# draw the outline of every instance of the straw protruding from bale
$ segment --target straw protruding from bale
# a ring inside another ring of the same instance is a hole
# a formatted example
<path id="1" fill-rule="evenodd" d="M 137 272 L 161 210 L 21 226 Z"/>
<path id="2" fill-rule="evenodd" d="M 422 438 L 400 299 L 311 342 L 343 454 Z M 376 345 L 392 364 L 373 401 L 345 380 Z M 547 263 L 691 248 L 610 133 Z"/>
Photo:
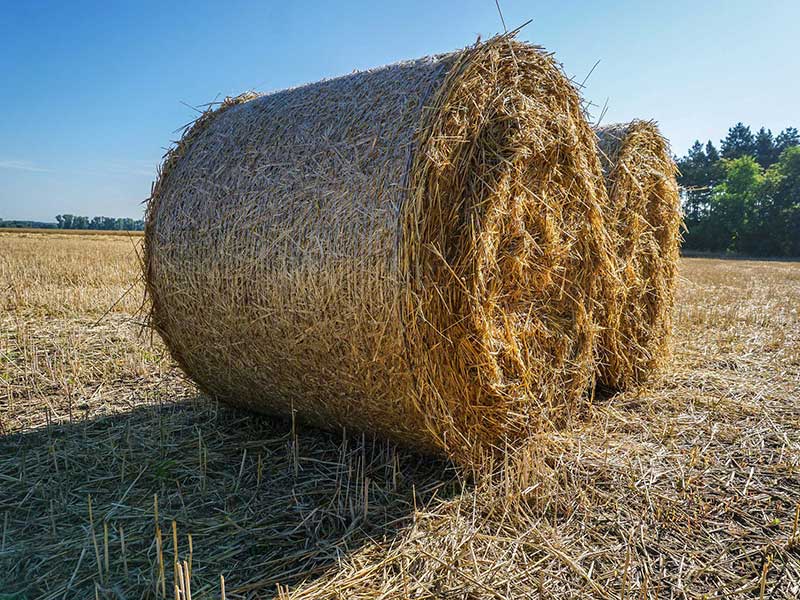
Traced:
<path id="1" fill-rule="evenodd" d="M 549 54 L 504 35 L 459 52 L 416 60 L 262 96 L 231 99 L 190 128 L 167 159 L 148 206 L 145 262 L 152 323 L 181 367 L 208 393 L 227 402 L 268 413 L 293 414 L 315 425 L 370 431 L 407 444 L 444 451 L 465 462 L 531 429 L 564 424 L 579 406 L 595 371 L 596 314 L 604 292 L 601 279 L 612 275 L 611 242 L 602 217 L 606 200 L 593 132 L 584 119 L 578 94 Z"/>
<path id="2" fill-rule="evenodd" d="M 610 204 L 608 216 L 614 237 L 618 290 L 607 295 L 610 300 L 606 308 L 600 345 L 601 362 L 598 377 L 598 383 L 613 389 L 624 389 L 641 384 L 668 359 L 681 235 L 682 219 L 676 178 L 677 170 L 667 143 L 654 122 L 635 120 L 629 123 L 609 125 L 597 129 L 598 143 Z"/>

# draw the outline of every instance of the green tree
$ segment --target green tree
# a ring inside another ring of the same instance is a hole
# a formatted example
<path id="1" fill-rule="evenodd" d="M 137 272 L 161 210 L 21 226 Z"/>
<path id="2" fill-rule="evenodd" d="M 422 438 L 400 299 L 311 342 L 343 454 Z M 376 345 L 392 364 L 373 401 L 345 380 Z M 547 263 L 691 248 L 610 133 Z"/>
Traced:
<path id="1" fill-rule="evenodd" d="M 764 183 L 763 170 L 751 155 L 724 161 L 725 175 L 724 181 L 715 187 L 711 202 L 711 235 L 718 249 L 731 252 L 747 252 L 753 235 L 754 216 Z"/>
<path id="2" fill-rule="evenodd" d="M 710 141 L 704 146 L 697 140 L 685 156 L 677 160 L 680 171 L 679 179 L 687 226 L 684 247 L 712 251 L 727 251 L 758 255 L 800 255 L 800 133 L 793 127 L 786 128 L 773 138 L 771 131 L 763 127 L 755 135 L 741 122 L 731 128 L 721 144 L 721 155 Z"/>
<path id="3" fill-rule="evenodd" d="M 767 200 L 765 219 L 765 234 L 771 241 L 770 254 L 789 256 L 800 256 L 800 146 L 795 145 L 784 150 L 779 159 L 766 173 L 765 195 Z"/>
<path id="4" fill-rule="evenodd" d="M 792 127 L 788 127 L 781 132 L 776 138 L 775 142 L 777 155 L 779 155 L 785 150 L 791 147 L 800 146 L 800 134 L 796 128 Z"/>
<path id="5" fill-rule="evenodd" d="M 755 156 L 756 160 L 762 168 L 766 169 L 775 162 L 779 154 L 777 151 L 771 130 L 761 127 L 755 136 L 754 144 Z"/>
<path id="6" fill-rule="evenodd" d="M 708 161 L 703 146 L 699 141 L 695 141 L 685 157 L 678 160 L 677 162 L 680 173 L 680 185 L 691 192 L 700 191 L 707 187 L 708 183 L 705 176 L 705 171 Z"/>
<path id="7" fill-rule="evenodd" d="M 678 182 L 682 189 L 683 203 L 686 224 L 688 229 L 685 239 L 687 247 L 719 250 L 710 246 L 710 233 L 708 229 L 708 222 L 711 209 L 711 198 L 714 187 L 724 179 L 724 169 L 717 150 L 710 140 L 704 146 L 697 140 L 688 152 L 687 156 L 677 161 L 680 173 Z"/>
<path id="8" fill-rule="evenodd" d="M 721 153 L 723 158 L 728 159 L 734 159 L 746 156 L 751 156 L 755 155 L 755 139 L 749 127 L 740 122 L 730 129 L 726 137 L 721 143 Z"/>
<path id="9" fill-rule="evenodd" d="M 686 156 L 677 160 L 677 164 L 679 171 L 678 183 L 682 188 L 684 211 L 687 222 L 695 222 L 703 218 L 706 211 L 708 194 L 706 181 L 703 175 L 703 170 L 707 160 L 702 144 L 697 140 L 692 146 Z"/>
<path id="10" fill-rule="evenodd" d="M 720 161 L 720 157 L 719 153 L 713 143 L 709 140 L 705 147 L 705 151 L 707 159 L 710 164 L 715 164 Z"/>

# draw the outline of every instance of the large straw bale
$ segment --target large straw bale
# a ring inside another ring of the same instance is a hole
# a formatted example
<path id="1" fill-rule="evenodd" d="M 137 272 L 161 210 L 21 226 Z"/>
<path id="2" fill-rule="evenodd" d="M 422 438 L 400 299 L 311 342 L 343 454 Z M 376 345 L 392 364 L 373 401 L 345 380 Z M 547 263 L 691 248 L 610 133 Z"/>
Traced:
<path id="1" fill-rule="evenodd" d="M 601 339 L 601 361 L 598 382 L 612 389 L 623 389 L 643 383 L 668 358 L 681 235 L 682 219 L 676 178 L 677 170 L 667 143 L 654 122 L 635 120 L 629 123 L 615 124 L 597 128 L 598 145 L 611 207 L 608 216 L 614 238 L 617 278 L 609 280 L 612 285 L 620 284 L 616 292 L 609 292 Z"/>
<path id="2" fill-rule="evenodd" d="M 148 206 L 145 263 L 152 322 L 183 369 L 208 393 L 224 401 L 264 412 L 296 416 L 312 424 L 372 432 L 427 449 L 437 448 L 465 461 L 533 428 L 564 425 L 575 412 L 595 373 L 596 315 L 604 289 L 600 281 L 612 274 L 611 243 L 602 218 L 606 200 L 594 133 L 585 121 L 578 94 L 549 54 L 505 35 L 459 52 L 401 63 L 262 96 L 248 95 L 226 100 L 218 110 L 204 114 L 168 155 Z"/>

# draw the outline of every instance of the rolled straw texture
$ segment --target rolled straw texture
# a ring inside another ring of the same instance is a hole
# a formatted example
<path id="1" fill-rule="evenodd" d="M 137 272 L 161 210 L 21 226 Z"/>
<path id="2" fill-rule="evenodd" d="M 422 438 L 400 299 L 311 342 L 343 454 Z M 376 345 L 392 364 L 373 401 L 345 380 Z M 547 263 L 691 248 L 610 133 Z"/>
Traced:
<path id="1" fill-rule="evenodd" d="M 458 52 L 401 63 L 262 96 L 248 95 L 226 100 L 218 110 L 203 115 L 166 158 L 148 206 L 145 246 L 146 283 L 152 306 L 151 321 L 178 363 L 205 392 L 226 402 L 263 412 L 296 416 L 318 426 L 372 432 L 424 450 L 439 449 L 466 463 L 532 428 L 563 425 L 578 408 L 595 371 L 596 315 L 603 291 L 601 279 L 611 273 L 610 240 L 602 216 L 606 200 L 594 134 L 584 119 L 579 96 L 548 53 L 505 36 Z"/>
<path id="2" fill-rule="evenodd" d="M 618 289 L 616 293 L 610 293 L 601 341 L 601 363 L 598 376 L 599 383 L 613 389 L 623 389 L 643 383 L 668 358 L 669 353 L 682 223 L 682 216 L 676 180 L 677 170 L 667 143 L 653 122 L 636 120 L 631 122 L 606 126 L 597 130 L 598 142 L 611 209 L 608 214 L 611 223 L 609 227 L 614 236 Z"/>

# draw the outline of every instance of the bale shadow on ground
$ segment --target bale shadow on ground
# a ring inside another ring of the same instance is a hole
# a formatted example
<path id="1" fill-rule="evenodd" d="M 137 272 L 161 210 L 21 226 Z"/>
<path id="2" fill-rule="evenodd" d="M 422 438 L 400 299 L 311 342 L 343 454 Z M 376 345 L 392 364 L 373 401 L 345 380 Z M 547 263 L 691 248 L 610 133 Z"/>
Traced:
<path id="1" fill-rule="evenodd" d="M 190 561 L 193 597 L 219 597 L 219 576 L 224 573 L 228 598 L 272 595 L 278 585 L 292 585 L 321 575 L 337 565 L 339 560 L 369 540 L 390 538 L 414 517 L 415 507 L 461 492 L 464 487 L 450 464 L 360 436 L 324 433 L 282 420 L 231 409 L 196 395 L 168 403 L 139 406 L 129 412 L 92 420 L 78 421 L 0 437 L 0 591 L 17 593 L 19 598 L 59 598 L 63 597 L 150 598 L 173 595 L 174 560 Z"/>

